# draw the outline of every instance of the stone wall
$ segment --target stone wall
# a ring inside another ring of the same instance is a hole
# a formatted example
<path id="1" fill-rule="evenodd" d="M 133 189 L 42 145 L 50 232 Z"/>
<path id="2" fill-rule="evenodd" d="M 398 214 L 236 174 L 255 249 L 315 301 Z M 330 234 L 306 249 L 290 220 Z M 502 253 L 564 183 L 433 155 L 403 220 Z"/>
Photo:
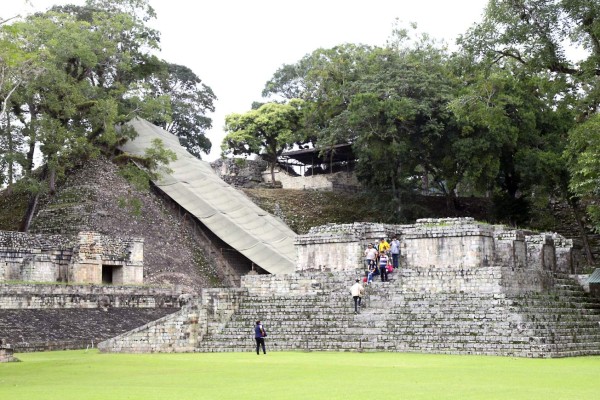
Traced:
<path id="1" fill-rule="evenodd" d="M 574 215 L 572 207 L 567 202 L 550 199 L 549 204 L 553 224 L 556 230 L 560 231 L 565 236 L 571 238 L 576 238 L 579 246 L 582 246 L 581 239 L 581 229 L 577 223 L 577 219 L 580 218 L 587 205 L 586 199 L 579 203 L 578 216 Z M 593 225 L 586 219 L 582 220 L 592 255 L 595 261 L 600 260 L 600 232 L 595 231 Z M 573 259 L 580 264 L 575 264 L 574 268 L 587 269 L 587 262 L 583 256 L 579 259 Z"/>
<path id="2" fill-rule="evenodd" d="M 324 271 L 338 271 L 351 270 L 364 265 L 364 251 L 369 243 L 376 244 L 382 237 L 390 238 L 399 234 L 406 226 L 375 223 L 356 223 L 352 224 L 329 224 L 311 228 L 307 235 L 298 235 L 295 240 L 296 254 L 296 271 L 303 271 L 319 270 Z"/>
<path id="3" fill-rule="evenodd" d="M 18 359 L 13 356 L 14 352 L 13 348 L 9 345 L 3 345 L 0 340 L 0 363 L 12 362 L 16 362 L 19 361 Z"/>
<path id="4" fill-rule="evenodd" d="M 99 342 L 123 333 L 169 314 L 175 313 L 186 300 L 186 296 L 180 291 L 167 288 L 155 288 L 149 287 L 46 284 L 29 285 L 25 284 L 0 284 L 0 342 L 10 344 L 17 352 L 74 349 L 92 347 Z"/>
<path id="5" fill-rule="evenodd" d="M 163 288 L 137 287 L 109 286 L 83 285 L 52 285 L 0 284 L 0 309 L 11 309 L 15 310 L 30 309 L 89 309 L 113 307 L 118 308 L 148 308 L 167 307 L 176 308 L 180 306 L 181 293 L 175 290 Z"/>
<path id="6" fill-rule="evenodd" d="M 493 232 L 493 226 L 474 223 L 471 219 L 423 219 L 416 222 L 415 226 L 405 229 L 400 236 L 404 264 L 409 268 L 425 266 L 442 266 L 453 269 L 486 266 L 492 265 L 495 253 Z"/>
<path id="7" fill-rule="evenodd" d="M 220 178 L 229 184 L 236 187 L 251 188 L 271 183 L 271 174 L 266 161 L 260 159 L 256 160 L 240 159 L 220 159 L 211 163 L 211 167 Z M 337 172 L 329 174 L 319 174 L 304 176 L 293 176 L 282 169 L 276 167 L 274 172 L 276 182 L 281 183 L 281 187 L 285 189 L 312 190 L 337 190 L 350 191 L 354 192 L 360 190 L 361 186 L 353 172 Z"/>
<path id="8" fill-rule="evenodd" d="M 107 278 L 111 284 L 143 284 L 143 239 L 135 238 L 112 238 L 93 232 L 80 232 L 77 237 L 55 235 L 0 231 L 0 281 L 55 282 L 91 283 L 100 284 Z"/>
<path id="9" fill-rule="evenodd" d="M 246 291 L 242 289 L 204 289 L 199 298 L 188 298 L 188 303 L 178 312 L 103 342 L 98 345 L 99 350 L 106 352 L 142 353 L 155 352 L 187 352 L 196 351 L 198 344 L 204 336 L 213 334 L 219 331 L 239 308 L 240 300 Z"/>
<path id="10" fill-rule="evenodd" d="M 573 239 L 567 239 L 560 235 L 554 234 L 552 238 L 554 244 L 556 260 L 556 272 L 571 274 L 579 273 L 583 270 L 578 266 L 582 265 L 582 253 L 580 249 L 575 246 Z"/>
<path id="11" fill-rule="evenodd" d="M 406 268 L 432 272 L 440 268 L 477 273 L 476 269 L 494 266 L 503 266 L 501 279 L 507 290 L 518 291 L 542 290 L 548 285 L 546 272 L 577 273 L 573 261 L 579 254 L 572 241 L 554 233 L 538 234 L 530 231 L 509 229 L 503 226 L 478 223 L 471 218 L 446 218 L 442 219 L 420 219 L 413 225 L 394 225 L 363 223 L 340 225 L 331 224 L 311 229 L 307 235 L 298 235 L 295 242 L 297 253 L 297 271 L 315 270 L 326 271 L 343 271 L 363 267 L 363 253 L 368 243 L 377 243 L 379 238 L 397 236 L 401 244 L 401 265 Z"/>
<path id="12" fill-rule="evenodd" d="M 0 339 L 11 345 L 16 352 L 40 351 L 90 348 L 95 347 L 98 343 L 163 317 L 177 312 L 179 308 L 164 307 L 160 308 L 126 308 L 109 307 L 92 309 L 74 308 L 17 309 L 0 309 Z"/>
<path id="13" fill-rule="evenodd" d="M 281 183 L 281 188 L 286 189 L 313 190 L 326 190 L 330 191 L 334 189 L 334 185 L 338 188 L 356 188 L 360 186 L 355 174 L 351 172 L 338 172 L 330 174 L 320 174 L 305 176 L 293 176 L 280 169 L 276 168 L 274 172 L 276 181 Z M 271 174 L 269 170 L 262 171 L 262 180 L 266 183 L 271 183 Z"/>
<path id="14" fill-rule="evenodd" d="M 78 243 L 74 248 L 69 275 L 69 282 L 103 283 L 103 273 L 110 275 L 110 283 L 118 285 L 127 284 L 143 284 L 143 238 L 114 238 L 101 235 L 95 232 L 81 232 L 78 236 Z"/>
<path id="15" fill-rule="evenodd" d="M 50 282 L 67 280 L 67 269 L 72 253 L 74 242 L 72 238 L 56 235 L 29 234 L 18 232 L 0 231 L 0 281 L 9 280 L 34 281 L 45 281 Z"/>
<path id="16" fill-rule="evenodd" d="M 337 234 L 321 235 L 317 237 L 302 237 L 296 240 L 297 261 L 296 271 L 312 270 L 316 269 L 320 271 L 342 271 L 356 268 L 357 265 L 361 265 L 363 257 L 362 255 L 363 249 L 355 236 L 342 233 Z"/>
<path id="17" fill-rule="evenodd" d="M 347 270 L 343 271 L 339 271 L 334 274 L 314 271 L 303 271 L 295 274 L 283 275 L 247 275 L 242 278 L 242 286 L 251 296 L 290 296 L 294 297 L 311 296 L 318 294 L 331 289 L 328 285 L 328 276 L 335 275 L 337 280 L 348 282 L 352 282 L 362 275 L 362 270 Z"/>
<path id="18" fill-rule="evenodd" d="M 267 167 L 267 162 L 260 159 L 256 160 L 240 159 L 219 159 L 211 163 L 211 166 L 215 172 L 222 180 L 231 185 L 236 187 L 253 188 L 259 185 L 263 182 L 262 173 Z"/>
<path id="19" fill-rule="evenodd" d="M 177 313 L 169 315 L 99 344 L 98 348 L 102 351 L 110 352 L 143 353 L 166 352 L 188 352 L 193 351 L 197 344 L 199 336 L 199 310 L 197 305 L 187 305 Z"/>

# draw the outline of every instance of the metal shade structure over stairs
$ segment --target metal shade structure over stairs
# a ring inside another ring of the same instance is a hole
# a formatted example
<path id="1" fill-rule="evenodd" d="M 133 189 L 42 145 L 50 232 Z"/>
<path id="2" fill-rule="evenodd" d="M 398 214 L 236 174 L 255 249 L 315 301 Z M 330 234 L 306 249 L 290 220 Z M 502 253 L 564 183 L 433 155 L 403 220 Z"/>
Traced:
<path id="1" fill-rule="evenodd" d="M 194 216 L 223 241 L 242 254 L 259 267 L 272 274 L 294 273 L 295 269 L 295 254 L 294 242 L 296 234 L 284 223 L 259 207 L 242 193 L 219 178 L 208 162 L 197 159 L 181 146 L 176 136 L 140 118 L 136 118 L 127 124 L 139 135 L 121 146 L 122 151 L 143 157 L 146 149 L 152 146 L 153 139 L 161 139 L 165 147 L 177 154 L 177 160 L 170 163 L 168 167 L 171 171 L 163 172 L 158 180 L 152 182 L 174 201 Z"/>

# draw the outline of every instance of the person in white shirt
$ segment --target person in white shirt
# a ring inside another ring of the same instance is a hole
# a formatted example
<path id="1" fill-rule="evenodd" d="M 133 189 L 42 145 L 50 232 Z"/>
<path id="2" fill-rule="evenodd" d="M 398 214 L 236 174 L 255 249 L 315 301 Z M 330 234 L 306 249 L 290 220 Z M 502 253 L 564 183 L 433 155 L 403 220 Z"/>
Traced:
<path id="1" fill-rule="evenodd" d="M 350 290 L 353 297 L 354 302 L 355 314 L 359 314 L 358 313 L 360 309 L 362 296 L 364 292 L 364 287 L 360 284 L 359 279 L 356 279 L 355 283 L 351 288 Z"/>
<path id="2" fill-rule="evenodd" d="M 369 244 L 367 249 L 365 250 L 364 254 L 365 258 L 367 261 L 367 267 L 371 265 L 371 264 L 375 264 L 378 255 L 378 251 L 374 248 L 372 244 Z"/>

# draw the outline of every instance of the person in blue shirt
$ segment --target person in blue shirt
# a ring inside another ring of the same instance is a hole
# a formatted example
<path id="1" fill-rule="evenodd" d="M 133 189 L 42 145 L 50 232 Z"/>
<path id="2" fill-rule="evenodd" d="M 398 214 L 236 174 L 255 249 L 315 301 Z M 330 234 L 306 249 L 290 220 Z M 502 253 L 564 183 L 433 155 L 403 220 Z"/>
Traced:
<path id="1" fill-rule="evenodd" d="M 264 338 L 268 335 L 267 334 L 263 326 L 260 321 L 256 321 L 256 324 L 254 329 L 255 333 L 256 347 L 256 352 L 258 356 L 260 347 L 262 347 L 263 353 L 264 354 L 266 354 Z"/>
<path id="2" fill-rule="evenodd" d="M 396 236 L 395 236 L 390 244 L 390 251 L 392 258 L 392 264 L 394 269 L 398 269 L 399 267 L 400 247 L 400 243 Z"/>

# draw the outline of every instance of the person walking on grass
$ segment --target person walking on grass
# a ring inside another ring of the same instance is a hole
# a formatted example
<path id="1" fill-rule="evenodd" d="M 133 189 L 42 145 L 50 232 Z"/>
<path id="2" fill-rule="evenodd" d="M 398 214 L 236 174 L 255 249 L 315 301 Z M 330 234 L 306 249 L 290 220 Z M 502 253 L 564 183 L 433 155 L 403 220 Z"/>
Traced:
<path id="1" fill-rule="evenodd" d="M 355 283 L 351 288 L 351 294 L 353 297 L 354 302 L 355 314 L 358 314 L 361 306 L 361 302 L 362 296 L 364 292 L 364 287 L 360 284 L 359 279 L 356 279 Z"/>
<path id="2" fill-rule="evenodd" d="M 263 354 L 266 354 L 265 343 L 264 339 L 267 335 L 267 334 L 263 326 L 260 321 L 256 321 L 256 324 L 254 330 L 255 334 L 256 348 L 256 352 L 258 356 L 259 354 L 260 347 L 262 347 Z"/>

